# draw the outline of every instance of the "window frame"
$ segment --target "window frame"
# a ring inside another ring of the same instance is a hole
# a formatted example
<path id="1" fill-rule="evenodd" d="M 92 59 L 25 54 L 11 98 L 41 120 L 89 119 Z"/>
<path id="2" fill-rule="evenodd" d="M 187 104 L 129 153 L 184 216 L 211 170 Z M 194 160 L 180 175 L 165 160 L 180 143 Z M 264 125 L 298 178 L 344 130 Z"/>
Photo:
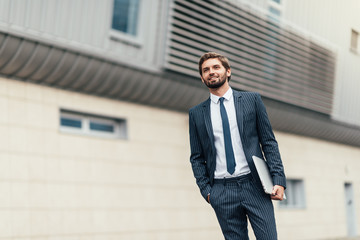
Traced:
<path id="1" fill-rule="evenodd" d="M 351 29 L 350 44 L 350 50 L 354 53 L 359 53 L 360 41 L 360 35 L 359 31 L 355 30 L 356 29 Z M 355 41 L 354 39 L 355 37 Z"/>
<path id="2" fill-rule="evenodd" d="M 281 0 L 279 4 L 276 0 L 268 0 L 268 5 L 267 9 L 270 17 L 275 20 L 280 20 L 278 19 L 282 18 L 283 12 L 285 7 L 285 1 L 287 0 Z M 279 15 L 278 15 L 271 11 L 271 9 L 273 9 L 279 12 Z"/>
<path id="3" fill-rule="evenodd" d="M 59 128 L 60 132 L 65 133 L 76 134 L 88 136 L 100 137 L 104 138 L 123 139 L 128 139 L 127 132 L 127 120 L 122 118 L 117 118 L 86 113 L 64 109 L 60 109 L 59 122 Z M 62 125 L 61 120 L 63 116 L 68 118 L 72 118 L 78 120 L 80 120 L 82 124 L 81 128 L 71 127 Z M 95 130 L 93 130 L 89 127 L 91 122 L 101 123 L 106 124 L 113 127 L 114 131 L 110 132 Z"/>
<path id="4" fill-rule="evenodd" d="M 279 207 L 282 209 L 305 209 L 306 207 L 305 185 L 305 184 L 303 179 L 295 179 L 289 178 L 291 179 L 287 179 L 287 187 L 285 191 L 285 192 L 287 199 L 283 199 L 285 200 L 279 202 Z"/>
<path id="5" fill-rule="evenodd" d="M 135 35 L 128 34 L 119 30 L 112 28 L 112 24 L 114 7 L 114 1 L 116 0 L 112 0 L 110 11 L 109 31 L 109 35 L 110 39 L 116 41 L 123 42 L 140 47 L 144 44 L 143 38 L 144 20 L 144 2 L 143 0 L 139 0 L 138 12 L 137 17 L 137 31 L 136 29 L 137 34 Z"/>
<path id="6" fill-rule="evenodd" d="M 85 133 L 84 130 L 84 123 L 82 118 L 78 115 L 73 113 L 67 112 L 61 112 L 60 110 L 60 124 L 59 124 L 62 131 L 70 133 Z M 61 120 L 62 120 L 62 116 L 63 117 L 74 119 L 81 121 L 82 126 L 79 128 L 67 126 L 62 125 Z"/>

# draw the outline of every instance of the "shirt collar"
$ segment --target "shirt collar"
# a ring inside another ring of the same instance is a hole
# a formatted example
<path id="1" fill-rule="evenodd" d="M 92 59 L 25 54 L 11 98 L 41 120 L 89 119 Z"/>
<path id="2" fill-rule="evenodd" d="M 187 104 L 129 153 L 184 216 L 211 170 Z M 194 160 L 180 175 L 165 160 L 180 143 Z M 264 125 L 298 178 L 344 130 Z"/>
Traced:
<path id="1" fill-rule="evenodd" d="M 231 87 L 229 87 L 229 89 L 227 91 L 222 97 L 224 97 L 227 101 L 231 99 L 233 95 L 233 91 Z M 215 103 L 216 105 L 219 102 L 220 96 L 217 96 L 211 93 L 210 92 L 210 97 L 211 101 Z"/>

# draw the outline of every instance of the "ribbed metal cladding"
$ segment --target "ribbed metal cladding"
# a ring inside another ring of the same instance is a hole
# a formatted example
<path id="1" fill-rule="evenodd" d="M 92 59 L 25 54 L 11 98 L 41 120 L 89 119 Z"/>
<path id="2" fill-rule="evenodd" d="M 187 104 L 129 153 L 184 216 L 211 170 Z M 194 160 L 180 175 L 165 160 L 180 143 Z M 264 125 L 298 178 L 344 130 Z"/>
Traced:
<path id="1" fill-rule="evenodd" d="M 266 97 L 327 114 L 331 114 L 333 96 L 334 76 L 336 56 L 334 52 L 294 30 L 289 26 L 277 22 L 259 13 L 254 13 L 225 1 L 208 1 L 174 0 L 171 6 L 171 15 L 167 45 L 166 68 L 173 71 L 199 78 L 197 64 L 200 56 L 204 53 L 210 51 L 215 51 L 225 55 L 229 58 L 232 70 L 231 84 L 233 88 L 249 91 L 257 91 Z"/>
<path id="2" fill-rule="evenodd" d="M 133 68 L 102 58 L 79 52 L 67 50 L 63 48 L 0 32 L 0 75 L 12 79 L 35 83 L 107 98 L 118 99 L 185 112 L 191 107 L 208 98 L 208 91 L 198 78 L 191 77 L 171 71 L 155 73 Z M 360 127 L 348 126 L 331 120 L 328 115 L 264 97 L 264 102 L 267 107 L 268 114 L 274 129 L 295 134 L 303 135 L 360 147 Z"/>
<path id="3" fill-rule="evenodd" d="M 156 73 L 130 67 L 103 58 L 66 49 L 56 46 L 4 33 L 0 31 L 0 76 L 4 76 L 10 78 L 59 88 L 104 97 L 129 101 L 181 111 L 186 111 L 197 103 L 201 101 L 207 96 L 207 92 L 199 93 L 198 87 L 186 80 L 185 81 L 174 74 L 162 73 Z"/>

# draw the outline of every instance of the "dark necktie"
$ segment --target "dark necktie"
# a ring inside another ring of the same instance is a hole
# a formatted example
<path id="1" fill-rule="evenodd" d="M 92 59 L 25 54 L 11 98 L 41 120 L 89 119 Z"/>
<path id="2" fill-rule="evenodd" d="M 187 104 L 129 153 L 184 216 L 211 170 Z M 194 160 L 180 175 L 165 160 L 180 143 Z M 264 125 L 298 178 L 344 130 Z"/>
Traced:
<path id="1" fill-rule="evenodd" d="M 233 174 L 235 170 L 235 164 L 236 166 L 235 159 L 232 144 L 230 129 L 229 122 L 226 110 L 223 103 L 224 99 L 222 96 L 219 100 L 220 100 L 220 110 L 222 121 L 224 138 L 225 150 L 226 155 L 227 171 L 231 174 Z"/>

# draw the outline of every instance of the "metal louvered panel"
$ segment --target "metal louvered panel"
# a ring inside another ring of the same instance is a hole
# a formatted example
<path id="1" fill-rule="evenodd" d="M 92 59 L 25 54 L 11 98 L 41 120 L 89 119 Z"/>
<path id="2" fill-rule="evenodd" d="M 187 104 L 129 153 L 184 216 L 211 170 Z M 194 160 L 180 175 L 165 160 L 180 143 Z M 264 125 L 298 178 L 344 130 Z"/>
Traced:
<path id="1" fill-rule="evenodd" d="M 200 56 L 205 52 L 212 51 L 221 53 L 229 58 L 232 70 L 232 76 L 231 85 L 235 88 L 248 91 L 258 91 L 264 96 L 330 115 L 332 108 L 335 64 L 336 60 L 334 52 L 298 33 L 286 25 L 277 23 L 263 15 L 251 13 L 226 1 L 174 0 L 171 6 L 171 17 L 169 25 L 169 33 L 167 45 L 166 68 L 173 71 L 199 78 L 197 64 Z"/>
<path id="2" fill-rule="evenodd" d="M 192 66 L 197 63 L 185 60 L 189 54 L 182 51 L 176 52 L 179 57 L 170 55 L 172 61 L 178 61 L 181 65 L 172 64 L 172 69 L 191 75 L 196 75 L 196 78 L 190 78 L 184 75 L 169 71 L 155 73 L 129 67 L 92 55 L 88 55 L 53 46 L 0 32 L 0 77 L 6 77 L 39 84 L 49 85 L 67 90 L 71 90 L 88 94 L 94 94 L 98 96 L 135 102 L 184 112 L 196 104 L 208 98 L 208 92 L 198 79 L 197 70 Z M 287 96 L 274 94 L 269 98 L 264 98 L 264 102 L 267 107 L 268 113 L 274 129 L 348 144 L 360 147 L 360 128 L 343 125 L 333 121 L 325 114 L 286 104 Z M 253 90 L 264 89 L 270 92 L 274 86 L 264 85 L 261 81 L 253 84 Z M 202 51 L 194 49 L 193 55 L 201 55 Z M 240 83 L 233 82 L 236 88 L 241 88 Z M 301 94 L 296 100 L 302 101 Z"/>
<path id="3" fill-rule="evenodd" d="M 116 99 L 120 99 L 129 101 L 158 106 L 180 111 L 184 111 L 188 109 L 196 103 L 204 99 L 207 94 L 206 91 L 190 97 L 179 105 L 179 100 L 185 96 L 190 96 L 189 93 L 193 93 L 194 84 L 180 80 L 175 82 L 176 76 L 170 78 L 164 74 L 145 71 L 140 69 L 136 69 L 113 62 L 106 59 L 73 51 L 56 46 L 52 46 L 48 44 L 14 36 L 0 31 L 0 77 L 4 76 L 29 82 L 90 94 Z"/>

